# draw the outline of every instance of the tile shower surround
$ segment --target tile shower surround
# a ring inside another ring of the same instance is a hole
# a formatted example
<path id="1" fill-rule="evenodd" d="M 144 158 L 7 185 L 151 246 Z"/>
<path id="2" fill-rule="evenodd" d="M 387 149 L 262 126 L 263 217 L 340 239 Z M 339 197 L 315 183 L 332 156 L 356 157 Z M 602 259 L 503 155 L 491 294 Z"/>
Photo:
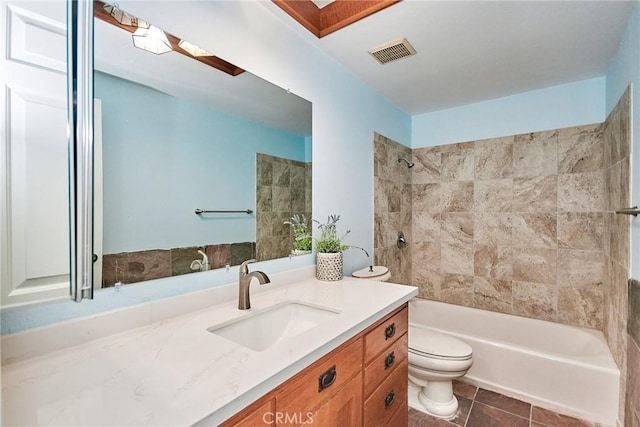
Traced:
<path id="1" fill-rule="evenodd" d="M 630 177 L 631 122 L 631 99 L 630 88 L 627 89 L 605 121 L 604 136 L 604 179 L 605 183 L 604 232 L 603 248 L 605 268 L 604 287 L 607 291 L 605 295 L 603 330 L 617 365 L 621 372 L 619 419 L 626 426 L 640 426 L 640 388 L 639 384 L 640 368 L 637 342 L 633 338 L 632 328 L 628 328 L 640 314 L 638 306 L 633 304 L 631 281 L 628 281 L 629 261 L 629 216 L 615 214 L 616 210 L 630 206 L 630 193 L 628 184 Z"/>
<path id="2" fill-rule="evenodd" d="M 604 225 L 603 124 L 570 128 L 411 150 L 385 138 L 376 137 L 375 150 L 376 165 L 390 158 L 384 168 L 376 166 L 375 241 L 383 254 L 376 253 L 376 262 L 408 258 L 408 280 L 402 281 L 420 287 L 420 297 L 489 310 L 599 329 L 603 326 L 604 279 L 603 238 Z M 408 149 L 415 164 L 405 182 L 400 181 L 390 166 L 395 155 L 387 153 Z M 406 254 L 390 255 L 398 250 L 389 248 L 389 239 L 400 224 L 411 231 L 407 239 L 411 245 Z M 388 196 L 401 184 L 410 183 L 410 192 L 405 190 L 398 210 Z"/>
<path id="3" fill-rule="evenodd" d="M 395 142 L 375 132 L 374 140 L 374 264 L 387 266 L 390 270 L 391 274 L 390 282 L 411 284 L 411 258 L 412 248 L 410 244 L 399 250 L 396 245 L 398 232 L 402 231 L 407 241 L 411 243 L 412 229 L 412 203 L 411 199 L 412 189 L 411 183 L 412 179 L 411 170 L 404 162 L 398 162 L 399 157 L 411 160 L 411 149 Z"/>
<path id="4" fill-rule="evenodd" d="M 190 269 L 191 261 L 203 259 L 197 251 L 203 249 L 209 260 L 212 269 L 224 267 L 226 265 L 237 265 L 248 259 L 255 258 L 255 242 L 244 242 L 242 243 L 222 244 L 166 249 L 150 250 L 103 255 L 103 262 L 102 287 L 112 287 L 118 281 L 126 284 L 197 272 Z"/>
<path id="5" fill-rule="evenodd" d="M 629 216 L 615 215 L 615 210 L 629 206 L 629 160 L 631 140 L 630 93 L 628 88 L 604 123 L 409 151 L 416 165 L 412 171 L 409 215 L 412 219 L 411 248 L 400 254 L 383 250 L 375 255 L 377 263 L 410 257 L 410 279 L 403 282 L 420 286 L 420 297 L 603 330 L 621 375 L 619 422 L 626 426 L 640 427 L 640 283 L 627 278 L 629 263 Z M 407 148 L 377 134 L 374 139 L 375 150 L 375 244 L 392 235 L 398 224 L 389 221 L 390 205 L 385 198 L 394 180 L 394 172 L 377 167 L 388 157 L 388 151 L 406 152 Z"/>

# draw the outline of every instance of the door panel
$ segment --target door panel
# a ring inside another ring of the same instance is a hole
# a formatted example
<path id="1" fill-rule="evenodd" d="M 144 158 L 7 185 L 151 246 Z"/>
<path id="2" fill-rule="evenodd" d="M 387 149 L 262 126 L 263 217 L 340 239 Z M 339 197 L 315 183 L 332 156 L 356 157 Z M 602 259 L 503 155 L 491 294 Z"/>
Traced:
<path id="1" fill-rule="evenodd" d="M 5 306 L 69 296 L 69 241 L 66 65 L 66 4 L 63 0 L 42 2 L 22 1 L 2 2 L 1 20 L 8 23 L 8 31 L 1 31 L 2 57 L 2 87 L 0 103 L 3 109 L 1 116 L 3 140 L 1 150 L 2 178 L 2 245 L 1 249 L 2 285 L 1 304 Z"/>

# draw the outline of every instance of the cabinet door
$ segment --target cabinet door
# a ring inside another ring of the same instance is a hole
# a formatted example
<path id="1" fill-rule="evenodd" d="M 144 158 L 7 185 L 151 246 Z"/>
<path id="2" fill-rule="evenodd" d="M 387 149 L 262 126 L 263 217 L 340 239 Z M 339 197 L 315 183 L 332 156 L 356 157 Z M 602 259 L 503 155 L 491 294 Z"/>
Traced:
<path id="1" fill-rule="evenodd" d="M 363 402 L 362 391 L 362 375 L 360 374 L 355 377 L 335 395 L 320 407 L 313 414 L 306 414 L 308 418 L 302 422 L 317 427 L 339 427 L 337 426 L 353 427 L 362 426 L 362 406 Z"/>
<path id="2" fill-rule="evenodd" d="M 275 398 L 273 395 L 268 395 L 252 404 L 222 424 L 221 427 L 257 427 L 270 426 L 272 427 L 276 425 Z"/>
<path id="3" fill-rule="evenodd" d="M 4 237 L 0 243 L 0 268 L 2 291 L 0 298 L 3 306 L 69 296 L 69 241 L 67 107 L 66 94 L 66 1 L 56 0 L 43 2 L 11 0 L 0 2 L 0 21 L 3 25 L 0 34 L 0 84 L 0 125 L 2 136 L 0 146 L 0 234 Z"/>

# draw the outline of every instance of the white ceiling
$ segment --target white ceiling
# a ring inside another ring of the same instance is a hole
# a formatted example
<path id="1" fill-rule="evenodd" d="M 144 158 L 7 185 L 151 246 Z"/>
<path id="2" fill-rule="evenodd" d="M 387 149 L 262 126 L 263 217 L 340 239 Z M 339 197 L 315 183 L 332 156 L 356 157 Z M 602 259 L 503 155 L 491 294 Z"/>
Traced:
<path id="1" fill-rule="evenodd" d="M 413 115 L 501 97 L 604 75 L 616 51 L 635 2 L 611 1 L 435 1 L 405 0 L 319 40 L 276 6 L 269 8 L 287 25 L 332 57 L 402 110 Z M 370 49 L 405 36 L 418 52 L 415 56 L 381 66 L 366 52 Z"/>

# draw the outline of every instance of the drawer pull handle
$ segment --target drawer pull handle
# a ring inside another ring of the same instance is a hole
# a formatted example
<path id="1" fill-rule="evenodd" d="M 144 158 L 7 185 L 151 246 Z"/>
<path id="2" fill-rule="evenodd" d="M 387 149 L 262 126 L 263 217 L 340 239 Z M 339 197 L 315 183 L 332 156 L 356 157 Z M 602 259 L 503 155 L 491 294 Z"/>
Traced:
<path id="1" fill-rule="evenodd" d="M 392 389 L 387 395 L 385 398 L 385 408 L 389 407 L 390 406 L 394 403 L 395 399 L 395 393 Z"/>
<path id="2" fill-rule="evenodd" d="M 319 382 L 318 393 L 325 389 L 331 386 L 335 381 L 337 376 L 336 367 L 335 365 L 319 376 Z"/>
<path id="3" fill-rule="evenodd" d="M 395 353 L 392 351 L 385 359 L 385 369 L 392 367 L 395 361 Z"/>
<path id="4" fill-rule="evenodd" d="M 392 338 L 395 334 L 396 330 L 395 322 L 394 322 L 385 329 L 385 340 Z"/>

